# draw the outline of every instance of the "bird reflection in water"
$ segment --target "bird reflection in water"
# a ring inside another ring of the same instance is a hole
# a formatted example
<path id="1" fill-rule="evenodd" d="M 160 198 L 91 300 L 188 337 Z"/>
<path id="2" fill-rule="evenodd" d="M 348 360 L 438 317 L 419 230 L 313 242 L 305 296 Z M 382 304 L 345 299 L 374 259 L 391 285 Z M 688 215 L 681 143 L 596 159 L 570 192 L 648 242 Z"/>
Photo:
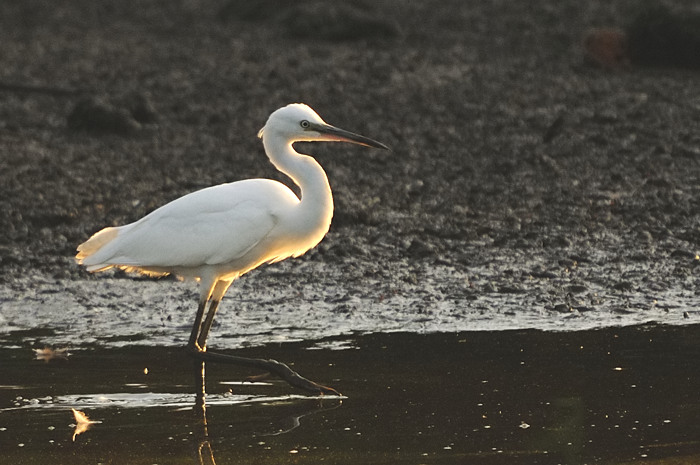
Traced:
<path id="1" fill-rule="evenodd" d="M 75 425 L 74 432 L 72 438 L 73 442 L 75 442 L 77 436 L 85 432 L 93 425 L 97 423 L 101 423 L 101 421 L 90 420 L 84 412 L 71 408 L 73 414 L 75 419 Z"/>
<path id="2" fill-rule="evenodd" d="M 199 435 L 197 438 L 197 456 L 198 460 L 201 465 L 215 464 L 213 452 L 209 438 L 206 411 L 206 384 L 205 380 L 206 372 L 206 362 L 194 361 L 193 366 L 194 379 L 196 388 L 195 399 L 194 413 L 200 424 Z"/>
<path id="3" fill-rule="evenodd" d="M 207 416 L 206 393 L 206 362 L 194 361 L 193 366 L 193 374 L 195 390 L 195 402 L 193 410 L 199 429 L 195 432 L 196 438 L 196 449 L 195 453 L 197 461 L 200 465 L 211 465 L 216 464 L 211 439 L 209 433 L 209 426 Z M 342 396 L 335 396 L 331 397 L 317 396 L 319 397 L 295 398 L 292 412 L 286 410 L 277 417 L 279 426 L 270 431 L 251 431 L 251 436 L 275 436 L 288 433 L 301 426 L 301 419 L 312 414 L 337 408 L 342 405 Z"/>

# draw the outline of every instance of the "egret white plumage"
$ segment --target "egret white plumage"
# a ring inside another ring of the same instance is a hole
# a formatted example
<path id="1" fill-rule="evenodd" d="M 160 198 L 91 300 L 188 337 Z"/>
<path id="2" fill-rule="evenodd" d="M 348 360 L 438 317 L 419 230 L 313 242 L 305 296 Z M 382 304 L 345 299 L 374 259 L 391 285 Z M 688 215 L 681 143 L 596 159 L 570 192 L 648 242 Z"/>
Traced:
<path id="1" fill-rule="evenodd" d="M 207 352 L 206 341 L 219 303 L 234 279 L 261 265 L 299 256 L 318 244 L 329 229 L 333 212 L 332 194 L 325 171 L 312 157 L 296 152 L 293 147 L 294 142 L 341 141 L 379 148 L 388 149 L 385 145 L 372 139 L 331 126 L 305 104 L 291 104 L 273 112 L 259 134 L 267 156 L 277 169 L 291 178 L 301 191 L 300 198 L 284 184 L 270 179 L 249 179 L 206 188 L 181 197 L 157 209 L 134 223 L 102 229 L 78 247 L 77 261 L 92 272 L 115 268 L 157 276 L 171 274 L 200 281 L 200 295 L 198 308 L 188 345 L 191 353 L 203 360 L 230 362 L 260 368 L 276 374 L 295 386 L 320 393 L 336 391 L 303 378 L 283 364 L 273 360 L 251 359 Z"/>

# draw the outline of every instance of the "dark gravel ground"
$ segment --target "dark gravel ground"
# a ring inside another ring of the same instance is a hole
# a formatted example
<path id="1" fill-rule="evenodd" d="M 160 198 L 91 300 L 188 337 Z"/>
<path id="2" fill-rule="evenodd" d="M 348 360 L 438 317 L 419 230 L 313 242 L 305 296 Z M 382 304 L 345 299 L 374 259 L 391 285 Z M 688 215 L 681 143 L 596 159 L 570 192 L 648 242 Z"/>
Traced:
<path id="1" fill-rule="evenodd" d="M 1 302 L 11 307 L 38 286 L 49 286 L 51 296 L 69 288 L 81 305 L 91 306 L 89 294 L 100 289 L 98 282 L 75 288 L 89 276 L 72 259 L 75 246 L 101 227 L 133 221 L 165 202 L 205 186 L 252 177 L 281 178 L 267 160 L 255 135 L 271 111 L 293 101 L 307 102 L 329 123 L 381 140 L 393 148 L 392 154 L 336 144 L 300 145 L 316 156 L 328 172 L 337 205 L 332 230 L 319 248 L 296 262 L 264 269 L 238 287 L 268 300 L 324 302 L 336 314 L 358 315 L 364 307 L 351 299 L 358 295 L 378 304 L 369 312 L 383 313 L 382 303 L 395 298 L 392 317 L 424 321 L 449 316 L 448 327 L 471 311 L 487 321 L 491 312 L 514 318 L 534 312 L 545 319 L 575 316 L 614 318 L 624 315 L 670 322 L 697 322 L 700 284 L 700 81 L 696 70 L 636 67 L 611 72 L 584 64 L 581 40 L 591 27 L 627 25 L 638 2 L 574 1 L 512 2 L 500 1 L 348 2 L 343 6 L 313 1 L 291 2 L 188 1 L 114 2 L 83 0 L 10 0 L 0 3 L 0 270 Z M 693 1 L 664 2 L 678 12 L 698 9 Z M 272 286 L 284 285 L 288 296 L 268 297 Z M 183 306 L 193 304 L 192 293 L 182 297 Z M 31 302 L 52 302 L 46 295 Z M 291 291 L 303 286 L 305 296 Z"/>

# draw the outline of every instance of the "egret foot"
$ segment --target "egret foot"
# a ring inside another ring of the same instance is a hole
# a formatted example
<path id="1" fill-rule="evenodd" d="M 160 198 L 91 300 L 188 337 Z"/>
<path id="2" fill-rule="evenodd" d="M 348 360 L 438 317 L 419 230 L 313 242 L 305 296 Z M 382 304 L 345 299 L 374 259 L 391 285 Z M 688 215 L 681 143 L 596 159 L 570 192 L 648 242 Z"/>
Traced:
<path id="1" fill-rule="evenodd" d="M 289 384 L 295 387 L 314 393 L 323 395 L 330 394 L 340 396 L 339 392 L 332 388 L 324 386 L 309 380 L 303 377 L 294 371 L 285 364 L 271 359 L 263 359 L 249 358 L 225 354 L 215 353 L 206 351 L 195 345 L 188 345 L 188 353 L 197 359 L 206 362 L 208 361 L 226 363 L 255 368 L 260 369 L 266 372 L 270 375 L 275 375 Z"/>
<path id="2" fill-rule="evenodd" d="M 300 386 L 295 384 L 277 373 L 276 374 L 289 383 L 298 387 L 320 393 L 321 395 L 326 394 L 331 394 L 339 396 L 343 395 L 333 388 L 321 385 L 304 378 L 292 370 L 285 364 L 272 360 L 265 360 L 268 362 L 281 365 L 291 372 L 293 376 L 297 377 L 304 380 L 305 386 Z M 248 376 L 245 380 L 247 382 L 257 382 L 266 380 L 272 377 L 273 371 L 271 370 L 267 372 L 257 375 Z M 307 389 L 305 385 L 311 385 L 312 389 Z"/>

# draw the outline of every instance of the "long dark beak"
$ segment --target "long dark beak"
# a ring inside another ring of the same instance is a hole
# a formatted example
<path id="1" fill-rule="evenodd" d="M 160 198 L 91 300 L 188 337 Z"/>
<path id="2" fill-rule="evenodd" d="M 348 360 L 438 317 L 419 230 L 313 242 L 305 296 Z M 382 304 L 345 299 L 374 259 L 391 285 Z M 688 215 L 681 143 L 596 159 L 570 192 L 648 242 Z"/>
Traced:
<path id="1" fill-rule="evenodd" d="M 322 124 L 310 123 L 309 128 L 310 129 L 322 134 L 324 140 L 331 141 L 339 141 L 352 143 L 386 150 L 391 150 L 386 145 L 364 136 L 357 134 L 326 124 Z"/>

